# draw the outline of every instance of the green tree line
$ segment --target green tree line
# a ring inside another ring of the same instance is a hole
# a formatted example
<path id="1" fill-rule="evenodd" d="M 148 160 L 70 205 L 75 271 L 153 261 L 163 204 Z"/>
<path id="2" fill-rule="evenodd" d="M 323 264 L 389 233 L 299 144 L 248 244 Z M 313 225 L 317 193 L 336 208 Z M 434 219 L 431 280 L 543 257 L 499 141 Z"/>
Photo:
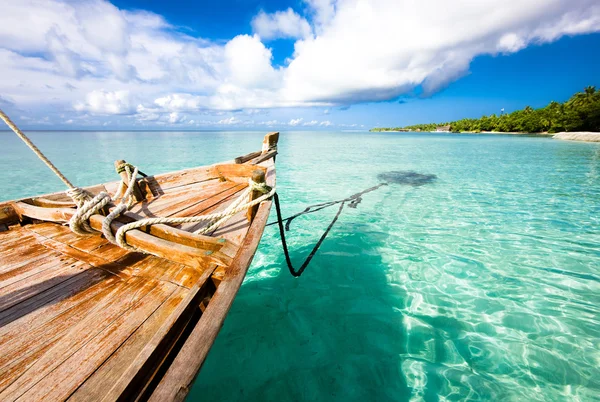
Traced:
<path id="1" fill-rule="evenodd" d="M 593 86 L 587 86 L 583 92 L 576 93 L 567 101 L 563 103 L 552 101 L 545 107 L 537 109 L 528 106 L 521 110 L 498 116 L 494 114 L 476 119 L 462 119 L 457 121 L 442 123 L 419 124 L 405 127 L 385 128 L 375 128 L 370 131 L 435 131 L 440 126 L 450 126 L 450 132 L 478 132 L 485 131 L 508 132 L 540 133 L 545 132 L 553 133 L 560 132 L 587 131 L 600 132 L 600 91 Z"/>

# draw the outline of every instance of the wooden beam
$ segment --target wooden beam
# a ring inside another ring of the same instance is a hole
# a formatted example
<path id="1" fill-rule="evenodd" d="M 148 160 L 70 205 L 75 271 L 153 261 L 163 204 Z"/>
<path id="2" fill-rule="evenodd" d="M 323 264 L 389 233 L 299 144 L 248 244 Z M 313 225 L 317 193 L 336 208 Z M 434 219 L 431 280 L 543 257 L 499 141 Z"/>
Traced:
<path id="1" fill-rule="evenodd" d="M 271 132 L 267 134 L 266 134 L 263 141 L 262 152 L 263 153 L 264 153 L 276 148 L 278 142 L 279 136 L 279 132 Z"/>
<path id="2" fill-rule="evenodd" d="M 24 217 L 28 217 L 34 219 L 59 223 L 67 223 L 75 213 L 76 210 L 69 208 L 48 208 L 32 205 L 21 201 L 12 203 L 13 210 L 18 214 L 20 221 Z"/>
<path id="3" fill-rule="evenodd" d="M 132 194 L 135 200 L 139 202 L 143 200 L 144 198 L 141 191 L 136 179 L 134 183 L 134 188 Z M 127 185 L 128 185 L 129 181 L 129 179 L 126 171 L 123 171 L 119 173 L 120 176 L 122 181 Z M 118 160 L 114 162 L 115 169 L 116 168 L 117 168 L 121 165 L 126 164 L 126 160 Z"/>
<path id="4" fill-rule="evenodd" d="M 275 149 L 268 152 L 262 154 L 262 155 L 252 162 L 253 165 L 257 165 L 269 159 L 274 158 L 277 154 L 277 150 Z"/>
<path id="5" fill-rule="evenodd" d="M 235 182 L 247 184 L 248 180 L 256 169 L 263 169 L 266 173 L 266 168 L 259 166 L 259 167 L 251 165 L 245 164 L 221 164 L 210 167 L 214 172 L 215 176 L 223 178 L 223 179 Z"/>
<path id="6" fill-rule="evenodd" d="M 205 268 L 208 261 L 211 261 L 219 265 L 229 265 L 233 259 L 219 250 L 215 251 L 199 249 L 165 240 L 151 235 L 139 230 L 131 230 L 126 233 L 125 237 L 125 241 L 133 247 L 137 247 L 147 252 L 156 256 L 197 268 Z M 90 219 L 90 226 L 96 230 L 101 231 L 104 218 L 102 215 L 93 215 Z M 111 229 L 115 232 L 126 224 L 115 220 L 111 225 Z"/>
<path id="7" fill-rule="evenodd" d="M 235 162 L 236 164 L 240 164 L 244 163 L 261 155 L 262 153 L 261 151 L 257 151 L 235 158 Z"/>
<path id="8" fill-rule="evenodd" d="M 265 171 L 258 169 L 253 172 L 252 179 L 255 183 L 260 184 L 265 183 Z M 254 218 L 258 209 L 258 205 L 255 205 L 248 208 L 246 216 L 248 221 L 251 222 Z M 253 201 L 263 195 L 260 191 L 252 190 L 249 194 L 249 201 Z"/>
<path id="9" fill-rule="evenodd" d="M 162 224 L 157 224 L 141 230 L 131 230 L 125 238 L 133 238 L 133 246 L 144 248 L 146 243 L 153 249 L 157 247 L 167 249 L 176 245 L 183 246 L 182 252 L 187 255 L 200 256 L 223 263 L 231 260 L 239 246 L 225 239 L 195 234 Z M 67 223 L 77 211 L 69 208 L 47 208 L 34 206 L 23 202 L 17 202 L 13 204 L 19 216 L 24 216 L 35 219 L 60 223 Z M 90 219 L 91 227 L 101 232 L 104 216 L 97 214 Z M 139 215 L 126 212 L 125 217 L 132 221 L 139 219 Z M 115 231 L 126 223 L 114 220 L 112 227 Z M 153 244 L 148 238 L 149 237 L 164 241 Z M 178 258 L 176 261 L 188 264 Z M 163 258 L 174 260 L 167 255 Z M 137 232 L 143 236 L 139 240 Z M 152 250 L 147 250 L 157 256 Z M 195 253 L 188 249 L 196 250 Z"/>
<path id="10" fill-rule="evenodd" d="M 0 203 L 0 223 L 3 224 L 8 225 L 16 223 L 19 221 L 18 215 L 11 204 L 12 203 Z"/>

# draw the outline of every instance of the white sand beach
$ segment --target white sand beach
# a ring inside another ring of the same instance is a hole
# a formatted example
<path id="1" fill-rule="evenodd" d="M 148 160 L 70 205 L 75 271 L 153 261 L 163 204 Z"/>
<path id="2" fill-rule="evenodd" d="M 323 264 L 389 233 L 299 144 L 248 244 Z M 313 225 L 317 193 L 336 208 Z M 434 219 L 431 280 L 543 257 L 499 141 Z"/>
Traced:
<path id="1" fill-rule="evenodd" d="M 600 142 L 600 133 L 596 132 L 563 132 L 557 134 L 553 136 L 553 139 L 566 140 L 576 141 L 593 142 Z"/>

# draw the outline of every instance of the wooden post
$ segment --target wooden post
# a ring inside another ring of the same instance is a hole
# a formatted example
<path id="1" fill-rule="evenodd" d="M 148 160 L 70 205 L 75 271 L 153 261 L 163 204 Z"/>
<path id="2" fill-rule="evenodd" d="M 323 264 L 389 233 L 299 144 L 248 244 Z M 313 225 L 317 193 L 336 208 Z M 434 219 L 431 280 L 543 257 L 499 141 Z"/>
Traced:
<path id="1" fill-rule="evenodd" d="M 262 169 L 258 169 L 252 172 L 252 180 L 257 183 L 265 183 L 265 173 Z M 256 206 L 249 207 L 247 213 L 247 218 L 250 223 L 256 214 L 258 209 L 259 205 L 254 205 Z M 249 202 L 263 195 L 260 191 L 252 190 L 249 195 Z"/>
<path id="2" fill-rule="evenodd" d="M 276 149 L 279 137 L 279 132 L 270 132 L 264 137 L 262 149 L 262 153 L 265 153 L 271 150 Z"/>
<path id="3" fill-rule="evenodd" d="M 141 190 L 137 182 L 137 180 L 134 185 L 134 188 L 132 194 L 135 200 L 139 202 L 143 200 L 144 198 L 141 192 Z M 129 179 L 126 171 L 123 171 L 119 173 L 119 174 L 122 180 L 126 185 L 126 187 L 129 182 Z M 115 168 L 118 168 L 119 165 L 124 164 L 127 162 L 124 160 L 118 160 L 114 162 Z"/>

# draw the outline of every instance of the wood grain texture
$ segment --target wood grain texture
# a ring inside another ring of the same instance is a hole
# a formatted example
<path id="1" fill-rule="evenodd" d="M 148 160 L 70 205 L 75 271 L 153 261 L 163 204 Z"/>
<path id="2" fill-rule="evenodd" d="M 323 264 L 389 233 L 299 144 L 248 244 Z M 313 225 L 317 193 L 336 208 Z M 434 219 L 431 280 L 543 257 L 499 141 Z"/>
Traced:
<path id="1" fill-rule="evenodd" d="M 261 237 L 270 211 L 271 201 L 261 203 L 256 215 L 232 264 L 227 268 L 225 276 L 221 282 L 201 318 L 167 372 L 151 396 L 149 401 L 182 401 L 189 391 L 223 323 L 224 319 L 232 304 L 235 296 L 241 285 Z M 271 186 L 275 185 L 274 167 L 272 167 L 266 183 Z"/>

